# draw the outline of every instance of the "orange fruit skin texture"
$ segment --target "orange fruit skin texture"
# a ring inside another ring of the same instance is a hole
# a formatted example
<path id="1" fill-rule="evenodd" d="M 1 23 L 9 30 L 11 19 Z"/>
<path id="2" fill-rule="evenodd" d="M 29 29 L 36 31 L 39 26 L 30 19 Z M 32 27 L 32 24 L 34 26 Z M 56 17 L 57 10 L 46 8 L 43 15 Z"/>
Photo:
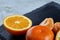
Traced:
<path id="1" fill-rule="evenodd" d="M 8 29 L 6 26 L 5 28 L 8 32 L 9 33 L 12 35 L 17 36 L 24 35 L 27 31 L 28 29 L 20 31 L 13 30 L 15 31 Z"/>
<path id="2" fill-rule="evenodd" d="M 28 30 L 26 36 L 26 40 L 53 40 L 54 39 L 54 35 L 52 31 L 47 27 L 43 26 L 37 26 L 39 25 L 35 26 L 34 26 Z"/>

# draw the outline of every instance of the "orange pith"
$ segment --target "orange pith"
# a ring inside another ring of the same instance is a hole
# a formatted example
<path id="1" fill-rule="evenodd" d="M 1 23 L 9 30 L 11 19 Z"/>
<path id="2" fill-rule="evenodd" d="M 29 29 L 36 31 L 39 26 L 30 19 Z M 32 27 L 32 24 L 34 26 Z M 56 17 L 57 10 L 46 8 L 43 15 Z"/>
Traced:
<path id="1" fill-rule="evenodd" d="M 16 17 L 11 17 L 6 20 L 6 24 L 8 24 L 8 26 L 14 28 L 19 29 L 27 27 L 29 23 L 28 20 L 24 19 L 23 17 L 19 17 L 15 16 Z"/>

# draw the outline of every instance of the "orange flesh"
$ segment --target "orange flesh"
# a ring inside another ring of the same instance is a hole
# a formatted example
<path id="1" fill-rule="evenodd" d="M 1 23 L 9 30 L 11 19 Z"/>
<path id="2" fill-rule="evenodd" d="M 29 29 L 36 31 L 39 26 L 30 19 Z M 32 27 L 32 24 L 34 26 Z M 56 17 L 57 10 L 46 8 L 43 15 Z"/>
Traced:
<path id="1" fill-rule="evenodd" d="M 6 24 L 10 27 L 17 29 L 26 28 L 27 27 L 29 23 L 28 20 L 22 17 L 20 17 L 14 16 L 16 17 L 11 17 L 6 20 Z"/>

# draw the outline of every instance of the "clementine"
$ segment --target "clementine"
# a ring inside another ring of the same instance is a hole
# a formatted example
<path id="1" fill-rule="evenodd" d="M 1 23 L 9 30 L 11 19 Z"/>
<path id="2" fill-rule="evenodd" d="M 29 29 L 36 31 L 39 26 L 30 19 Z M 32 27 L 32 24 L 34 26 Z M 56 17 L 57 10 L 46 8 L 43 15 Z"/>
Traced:
<path id="1" fill-rule="evenodd" d="M 36 25 L 38 26 L 34 26 L 28 30 L 26 36 L 26 40 L 53 40 L 54 38 L 54 34 L 53 33 L 48 27 L 44 26 L 40 26 Z"/>

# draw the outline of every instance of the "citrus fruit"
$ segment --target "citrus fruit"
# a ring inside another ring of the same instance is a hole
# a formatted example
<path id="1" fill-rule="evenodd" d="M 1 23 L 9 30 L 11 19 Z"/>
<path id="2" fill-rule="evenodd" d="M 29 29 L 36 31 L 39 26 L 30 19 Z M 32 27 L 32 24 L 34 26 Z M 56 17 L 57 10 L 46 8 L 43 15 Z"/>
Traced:
<path id="1" fill-rule="evenodd" d="M 54 22 L 52 18 L 46 18 L 46 19 L 39 24 L 39 25 L 46 26 L 51 30 L 52 30 L 54 26 Z"/>
<path id="2" fill-rule="evenodd" d="M 47 27 L 46 26 L 42 26 L 36 25 L 38 26 L 34 26 L 29 29 L 26 34 L 26 40 L 53 40 L 54 39 L 54 35 L 52 31 Z"/>
<path id="3" fill-rule="evenodd" d="M 56 35 L 56 39 L 54 40 L 60 40 L 60 30 L 59 30 Z"/>
<path id="4" fill-rule="evenodd" d="M 28 17 L 21 15 L 13 15 L 6 17 L 3 22 L 4 26 L 8 32 L 14 35 L 20 35 L 25 33 L 27 29 L 29 29 L 32 25 L 32 23 L 31 19 L 28 18 Z"/>
<path id="5" fill-rule="evenodd" d="M 54 25 L 54 26 L 53 30 L 55 34 L 60 30 L 60 22 L 56 22 Z"/>

